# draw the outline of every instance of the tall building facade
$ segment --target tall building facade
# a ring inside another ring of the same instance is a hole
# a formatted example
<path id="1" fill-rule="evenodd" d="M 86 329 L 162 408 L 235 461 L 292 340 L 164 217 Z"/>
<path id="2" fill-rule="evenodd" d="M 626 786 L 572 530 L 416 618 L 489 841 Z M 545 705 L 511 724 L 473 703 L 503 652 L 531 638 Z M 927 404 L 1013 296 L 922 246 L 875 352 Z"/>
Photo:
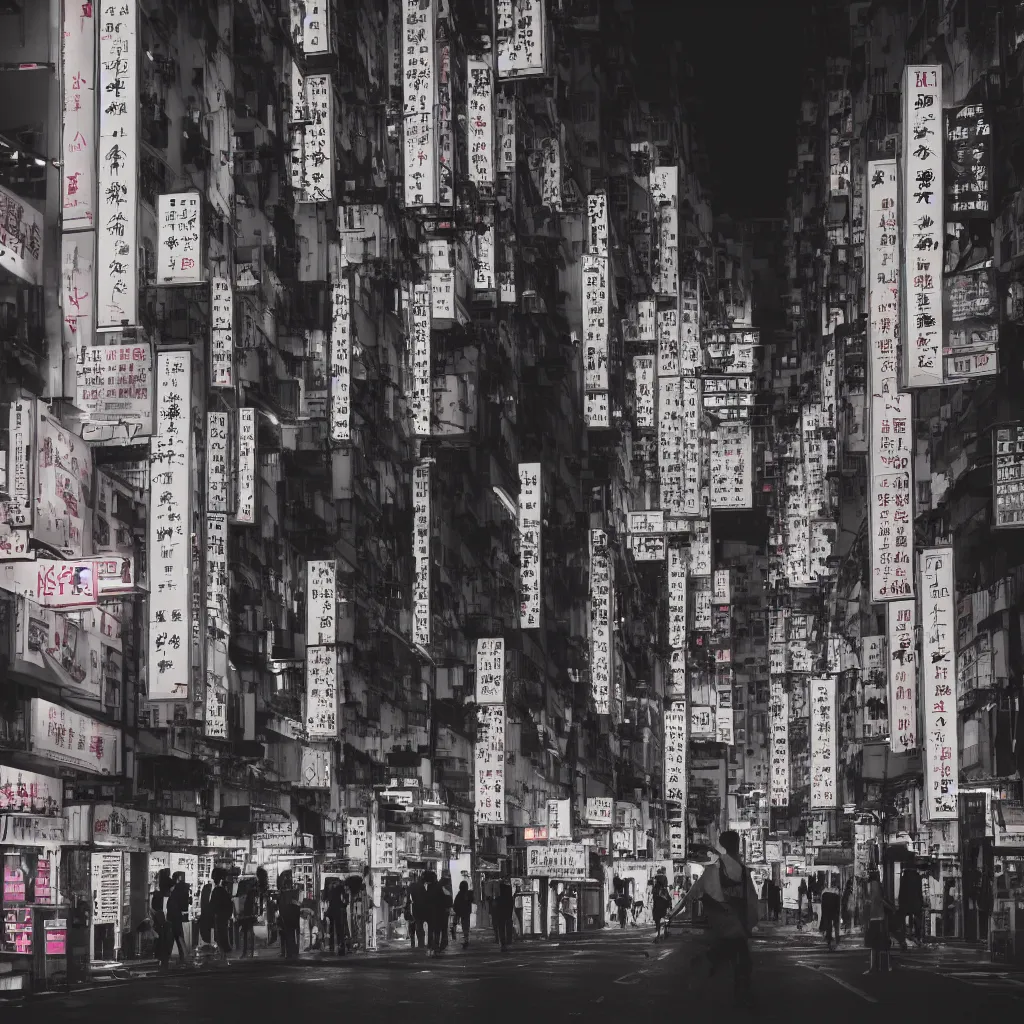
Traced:
<path id="1" fill-rule="evenodd" d="M 528 935 L 603 924 L 614 877 L 641 894 L 653 873 L 704 858 L 732 812 L 734 782 L 747 806 L 768 765 L 728 753 L 756 728 L 745 703 L 767 651 L 757 596 L 742 546 L 716 553 L 712 516 L 750 509 L 769 447 L 751 286 L 755 247 L 736 226 L 712 219 L 705 160 L 684 102 L 686 67 L 674 53 L 674 95 L 644 90 L 628 3 L 556 6 L 537 0 L 195 0 L 185 5 L 136 0 L 76 5 L 52 1 L 7 9 L 0 86 L 12 126 L 0 134 L 0 193 L 4 206 L 0 368 L 0 850 L 5 866 L 3 947 L 23 988 L 85 977 L 98 962 L 149 955 L 143 923 L 161 869 L 182 873 L 196 894 L 216 867 L 294 885 L 315 900 L 333 877 L 351 881 L 353 936 L 365 949 L 402 931 L 403 886 L 423 870 L 449 871 L 481 892 L 499 876 L 514 878 Z"/>

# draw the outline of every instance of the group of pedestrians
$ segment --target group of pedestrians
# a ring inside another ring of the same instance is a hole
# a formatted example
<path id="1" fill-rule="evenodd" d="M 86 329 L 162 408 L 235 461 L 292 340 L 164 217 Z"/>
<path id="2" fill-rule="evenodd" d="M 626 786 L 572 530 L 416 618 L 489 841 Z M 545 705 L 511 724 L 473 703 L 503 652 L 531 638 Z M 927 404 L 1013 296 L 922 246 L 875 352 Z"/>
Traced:
<path id="1" fill-rule="evenodd" d="M 155 938 L 154 951 L 160 967 L 164 969 L 168 968 L 172 953 L 177 949 L 179 966 L 185 966 L 189 959 L 184 933 L 184 925 L 191 919 L 192 894 L 183 872 L 172 874 L 168 868 L 159 871 L 157 886 L 150 899 L 150 920 Z M 219 950 L 225 958 L 231 949 L 229 925 L 233 912 L 232 900 L 229 892 L 230 878 L 222 869 L 217 868 L 203 889 L 200 899 L 199 929 L 201 941 L 210 945 L 211 935 L 215 938 Z M 247 918 L 242 917 L 243 950 L 245 947 Z M 256 914 L 253 910 L 247 933 L 251 936 Z"/>
<path id="2" fill-rule="evenodd" d="M 470 943 L 470 927 L 474 898 L 468 881 L 461 881 L 457 892 L 453 893 L 453 883 L 449 871 L 443 871 L 439 878 L 436 872 L 427 870 L 408 887 L 403 915 L 408 925 L 411 948 L 426 948 L 428 956 L 437 957 L 443 955 L 449 944 L 449 935 L 452 942 L 456 941 L 460 927 L 462 932 L 462 949 L 468 948 Z M 503 951 L 507 951 L 513 938 L 514 895 L 510 880 L 502 879 L 494 896 L 488 898 L 487 903 L 494 929 L 495 938 Z"/>

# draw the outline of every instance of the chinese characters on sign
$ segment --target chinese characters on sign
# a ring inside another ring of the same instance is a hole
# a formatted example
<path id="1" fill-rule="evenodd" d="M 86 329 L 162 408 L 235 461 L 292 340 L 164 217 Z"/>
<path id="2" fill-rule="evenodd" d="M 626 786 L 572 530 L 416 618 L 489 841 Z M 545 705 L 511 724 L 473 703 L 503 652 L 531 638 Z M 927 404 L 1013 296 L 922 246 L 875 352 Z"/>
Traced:
<path id="1" fill-rule="evenodd" d="M 543 877 L 567 881 L 581 881 L 587 879 L 589 866 L 588 847 L 581 843 L 571 843 L 563 841 L 546 845 L 535 843 L 527 846 L 527 877 Z"/>
<path id="2" fill-rule="evenodd" d="M 589 392 L 608 392 L 608 318 L 609 314 L 608 261 L 602 257 L 583 255 L 582 260 L 583 286 L 583 317 L 584 335 L 585 389 Z"/>
<path id="3" fill-rule="evenodd" d="M 911 395 L 899 392 L 900 271 L 898 254 L 896 161 L 879 161 L 868 163 L 868 200 L 869 346 L 868 377 L 870 400 L 870 473 L 869 486 L 870 516 L 871 596 L 875 603 L 913 596 L 912 537 L 912 463 L 913 451 Z"/>
<path id="4" fill-rule="evenodd" d="M 80 713 L 34 697 L 31 701 L 31 743 L 33 753 L 46 758 L 73 765 L 93 774 L 104 775 L 116 775 L 121 773 L 121 732 Z"/>
<path id="5" fill-rule="evenodd" d="M 947 220 L 954 221 L 991 217 L 992 128 L 985 106 L 981 104 L 970 104 L 945 111 L 945 215 Z"/>
<path id="6" fill-rule="evenodd" d="M 64 4 L 62 67 L 63 97 L 63 117 L 61 136 L 63 158 L 62 175 L 62 231 L 67 232 L 92 228 L 95 222 L 96 98 L 95 87 L 96 25 L 93 2 L 80 2 Z"/>
<path id="7" fill-rule="evenodd" d="M 233 290 L 231 282 L 227 278 L 214 276 L 211 280 L 211 386 L 215 388 L 234 388 L 233 362 Z"/>
<path id="8" fill-rule="evenodd" d="M 305 11 L 302 23 L 302 51 L 306 56 L 330 53 L 330 4 L 327 0 L 305 0 Z"/>
<path id="9" fill-rule="evenodd" d="M 994 446 L 993 461 L 993 499 L 993 527 L 1024 527 L 1024 425 L 1018 423 L 1007 427 L 996 427 L 993 437 Z"/>
<path id="10" fill-rule="evenodd" d="M 403 90 L 405 173 L 405 201 L 407 207 L 420 207 L 435 204 L 438 200 L 437 126 L 435 120 L 435 105 L 437 101 L 437 87 L 435 66 L 435 8 L 433 0 L 403 0 Z"/>
<path id="11" fill-rule="evenodd" d="M 611 652 L 611 625 L 612 603 L 611 567 L 606 534 L 600 530 L 590 530 L 590 597 L 591 649 L 590 664 L 591 686 L 596 712 L 602 714 L 610 714 Z"/>
<path id="12" fill-rule="evenodd" d="M 63 780 L 0 764 L 0 813 L 22 813 L 49 816 L 59 816 L 62 810 Z"/>
<path id="13" fill-rule="evenodd" d="M 225 514 L 228 510 L 228 412 L 208 412 L 207 418 L 206 459 L 207 489 L 207 511 Z"/>
<path id="14" fill-rule="evenodd" d="M 138 324 L 137 184 L 138 162 L 138 91 L 137 0 L 120 0 L 102 5 L 99 32 L 99 122 L 97 243 L 96 254 L 97 299 L 95 306 L 98 330 L 132 327 Z"/>
<path id="15" fill-rule="evenodd" d="M 334 645 L 337 641 L 336 623 L 337 613 L 337 594 L 336 565 L 332 560 L 307 561 L 306 606 L 306 644 L 310 646 Z"/>
<path id="16" fill-rule="evenodd" d="M 413 473 L 413 544 L 414 566 L 413 619 L 413 642 L 427 647 L 431 641 L 431 465 L 425 461 L 417 464 Z"/>
<path id="17" fill-rule="evenodd" d="M 115 441 L 134 442 L 151 435 L 153 407 L 152 368 L 152 350 L 148 343 L 122 341 L 118 335 L 109 335 L 96 342 L 79 337 L 76 373 L 76 405 L 87 414 L 82 426 L 83 439 L 89 441 Z"/>
<path id="18" fill-rule="evenodd" d="M 158 195 L 158 254 L 157 283 L 161 285 L 176 284 L 197 284 L 203 280 L 201 198 L 197 192 Z"/>
<path id="19" fill-rule="evenodd" d="M 635 379 L 634 394 L 634 402 L 636 422 L 637 427 L 641 429 L 655 428 L 655 396 L 654 392 L 655 378 L 655 363 L 654 356 L 638 355 L 633 358 Z"/>
<path id="20" fill-rule="evenodd" d="M 942 347 L 943 337 L 942 285 L 944 223 L 942 77 L 941 65 L 907 66 L 904 72 L 902 86 L 903 219 L 902 234 L 906 318 L 902 321 L 903 344 L 906 360 L 904 379 L 909 388 L 943 385 Z"/>
<path id="21" fill-rule="evenodd" d="M 373 834 L 372 857 L 372 864 L 374 868 L 384 871 L 395 871 L 397 866 L 396 833 L 392 832 L 378 832 Z"/>
<path id="22" fill-rule="evenodd" d="M 350 410 L 351 318 L 350 284 L 347 278 L 342 278 L 332 287 L 332 301 L 330 350 L 331 372 L 330 397 L 330 437 L 333 442 L 347 442 L 351 440 Z"/>
<path id="23" fill-rule="evenodd" d="M 480 638 L 476 644 L 476 668 L 475 697 L 477 705 L 504 704 L 505 640 L 498 638 Z"/>
<path id="24" fill-rule="evenodd" d="M 497 65 L 499 80 L 545 74 L 546 37 L 545 8 L 544 0 L 497 0 L 496 7 L 497 33 Z"/>
<path id="25" fill-rule="evenodd" d="M 18 278 L 34 285 L 42 284 L 43 215 L 6 188 L 0 187 L 0 264 Z"/>
<path id="26" fill-rule="evenodd" d="M 915 642 L 916 624 L 916 606 L 913 600 L 889 602 L 886 606 L 887 633 L 890 747 L 895 752 L 905 752 L 918 748 L 917 723 L 918 666 Z"/>
<path id="27" fill-rule="evenodd" d="M 788 727 L 789 711 L 789 695 L 785 692 L 782 680 L 772 678 L 770 682 L 769 705 L 770 735 L 770 807 L 788 807 L 790 793 L 789 784 L 789 744 Z"/>
<path id="28" fill-rule="evenodd" d="M 188 352 L 160 352 L 158 356 L 156 429 L 151 441 L 151 484 L 149 518 L 149 563 L 148 696 L 150 700 L 186 699 L 189 693 L 190 665 L 190 638 L 189 631 L 191 563 L 191 361 Z"/>
<path id="29" fill-rule="evenodd" d="M 305 679 L 306 689 L 306 731 L 309 739 L 333 739 L 338 737 L 337 704 L 338 687 L 337 672 L 337 655 L 334 646 L 306 647 Z"/>
<path id="30" fill-rule="evenodd" d="M 683 400 L 681 396 L 687 382 L 676 376 L 658 376 L 658 463 L 660 475 L 660 505 L 668 515 L 686 515 L 684 479 L 685 466 Z"/>
<path id="31" fill-rule="evenodd" d="M 494 155 L 494 111 L 493 78 L 490 59 L 485 57 L 469 56 L 467 60 L 467 108 L 469 179 L 478 186 L 490 187 L 494 181 L 495 170 Z"/>
<path id="32" fill-rule="evenodd" d="M 686 552 L 680 544 L 670 543 L 668 547 L 668 635 L 669 647 L 674 650 L 685 649 L 687 633 L 687 580 Z"/>
<path id="33" fill-rule="evenodd" d="M 955 599 L 952 548 L 931 548 L 919 552 L 920 597 L 922 621 L 921 698 L 924 704 L 926 817 L 929 821 L 957 819 L 958 815 L 958 771 L 959 761 L 955 680 L 956 657 L 955 644 Z"/>
<path id="34" fill-rule="evenodd" d="M 475 803 L 476 819 L 477 824 L 503 824 L 505 820 L 505 735 L 506 713 L 503 705 L 495 704 L 479 706 L 477 710 L 478 719 L 476 740 L 474 746 Z"/>
<path id="35" fill-rule="evenodd" d="M 426 283 L 414 285 L 411 314 L 412 344 L 412 397 L 413 431 L 418 436 L 429 436 L 431 432 L 431 300 L 430 285 Z"/>
<path id="36" fill-rule="evenodd" d="M 364 816 L 350 817 L 346 815 L 344 822 L 344 846 L 346 858 L 357 863 L 365 863 L 367 856 L 368 819 Z"/>
<path id="37" fill-rule="evenodd" d="M 675 377 L 680 375 L 679 352 L 679 329 L 677 311 L 672 309 L 658 311 L 657 316 L 658 363 L 658 376 L 664 376 Z"/>
<path id="38" fill-rule="evenodd" d="M 586 820 L 589 825 L 597 827 L 604 827 L 611 828 L 612 822 L 613 798 L 588 797 L 586 801 Z"/>
<path id="39" fill-rule="evenodd" d="M 608 227 L 607 196 L 603 191 L 587 195 L 587 228 L 588 232 L 587 251 L 590 255 L 607 258 L 609 254 L 608 249 Z"/>
<path id="40" fill-rule="evenodd" d="M 539 628 L 541 605 L 541 463 L 519 463 L 520 489 L 518 512 L 518 523 L 520 542 L 520 589 L 521 595 L 520 628 L 527 629 Z"/>
<path id="41" fill-rule="evenodd" d="M 687 732 L 688 716 L 684 702 L 674 704 L 672 708 L 664 713 L 664 760 L 665 786 L 664 790 L 669 820 L 674 823 L 685 823 L 687 802 L 688 767 L 687 762 Z"/>
<path id="42" fill-rule="evenodd" d="M 655 207 L 655 225 L 657 241 L 656 271 L 652 282 L 653 290 L 659 295 L 674 298 L 678 297 L 678 185 L 679 175 L 678 168 L 674 165 L 656 167 L 650 179 L 650 189 L 652 201 Z"/>
<path id="43" fill-rule="evenodd" d="M 252 524 L 256 522 L 255 513 L 256 491 L 256 410 L 252 408 L 242 408 L 238 411 L 237 458 L 237 499 L 236 512 L 232 522 L 240 524 Z"/>
<path id="44" fill-rule="evenodd" d="M 496 97 L 496 108 L 498 140 L 497 172 L 505 174 L 514 173 L 516 161 L 516 100 L 514 87 L 500 87 Z"/>
<path id="45" fill-rule="evenodd" d="M 95 231 L 78 231 L 73 233 L 63 232 L 61 242 L 61 306 L 63 322 L 62 332 L 66 351 L 77 351 L 92 343 L 95 323 L 94 302 L 94 273 L 96 238 Z"/>
<path id="46" fill-rule="evenodd" d="M 712 438 L 711 461 L 711 507 L 717 509 L 751 509 L 753 500 L 752 459 L 752 437 L 749 422 L 722 422 Z"/>
<path id="47" fill-rule="evenodd" d="M 833 810 L 836 806 L 837 796 L 837 754 L 836 731 L 836 677 L 814 677 L 810 682 L 811 719 L 810 723 L 811 765 L 811 809 Z"/>
<path id="48" fill-rule="evenodd" d="M 333 200 L 334 155 L 333 89 L 330 75 L 310 75 L 304 81 L 307 124 L 304 126 L 302 176 L 302 203 L 329 203 Z"/>
<path id="49" fill-rule="evenodd" d="M 228 608 L 229 594 L 227 560 L 227 517 L 222 513 L 207 513 L 206 548 L 207 552 L 206 561 L 207 566 L 206 593 L 207 614 L 213 627 L 219 632 L 226 632 L 228 628 Z"/>

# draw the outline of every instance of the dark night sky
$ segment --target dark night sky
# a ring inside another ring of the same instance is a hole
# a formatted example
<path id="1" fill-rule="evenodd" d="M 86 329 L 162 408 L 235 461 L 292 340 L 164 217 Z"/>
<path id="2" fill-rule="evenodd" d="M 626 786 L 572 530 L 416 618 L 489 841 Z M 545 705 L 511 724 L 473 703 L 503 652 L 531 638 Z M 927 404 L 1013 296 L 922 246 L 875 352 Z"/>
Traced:
<path id="1" fill-rule="evenodd" d="M 784 210 L 787 170 L 795 161 L 795 129 L 801 77 L 806 59 L 802 51 L 800 26 L 807 8 L 806 0 L 784 0 L 780 3 L 749 0 L 636 0 L 637 26 L 642 39 L 678 38 L 696 75 L 695 87 L 704 109 L 696 111 L 696 120 L 710 157 L 713 212 L 738 217 L 781 216 Z"/>

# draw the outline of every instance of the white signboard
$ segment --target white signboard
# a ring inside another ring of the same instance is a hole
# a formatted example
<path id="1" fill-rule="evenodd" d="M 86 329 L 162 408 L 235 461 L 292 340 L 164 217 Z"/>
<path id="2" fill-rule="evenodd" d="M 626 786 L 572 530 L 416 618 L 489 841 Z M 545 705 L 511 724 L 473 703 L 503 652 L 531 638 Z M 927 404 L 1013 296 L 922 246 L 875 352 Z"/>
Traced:
<path id="1" fill-rule="evenodd" d="M 926 821 L 953 820 L 958 818 L 959 764 L 959 745 L 957 729 L 955 591 L 952 547 L 925 549 L 919 553 L 919 580 L 922 623 L 921 696 L 923 704 L 925 767 Z"/>
<path id="2" fill-rule="evenodd" d="M 712 437 L 710 467 L 711 505 L 712 509 L 751 509 L 753 500 L 752 449 L 752 434 L 749 422 L 721 422 Z"/>
<path id="3" fill-rule="evenodd" d="M 16 277 L 34 285 L 42 284 L 43 215 L 30 205 L 8 189 L 0 187 L 0 264 Z"/>
<path id="4" fill-rule="evenodd" d="M 548 833 L 548 840 L 572 839 L 572 803 L 569 799 L 561 800 L 554 800 L 548 799 L 546 803 L 546 810 Z"/>
<path id="5" fill-rule="evenodd" d="M 687 801 L 688 766 L 687 761 L 687 750 L 688 742 L 687 733 L 688 715 L 684 705 L 677 704 L 664 713 L 664 756 L 665 800 L 679 804 L 679 810 L 672 809 L 669 816 L 671 820 L 685 820 Z"/>
<path id="6" fill-rule="evenodd" d="M 668 637 L 669 647 L 674 650 L 685 650 L 687 639 L 687 556 L 684 548 L 676 544 L 670 544 L 667 552 L 668 566 Z"/>
<path id="7" fill-rule="evenodd" d="M 665 533 L 665 519 L 663 510 L 643 510 L 628 512 L 627 517 L 627 529 L 629 534 L 635 536 L 650 536 L 661 535 Z"/>
<path id="8" fill-rule="evenodd" d="M 467 59 L 467 119 L 469 178 L 476 186 L 492 187 L 495 176 L 494 141 L 495 132 L 494 115 L 493 75 L 490 58 L 470 55 Z"/>
<path id="9" fill-rule="evenodd" d="M 679 326 L 677 312 L 674 308 L 657 312 L 658 370 L 658 376 L 678 377 L 680 373 L 679 350 Z"/>
<path id="10" fill-rule="evenodd" d="M 95 258 L 96 236 L 94 231 L 78 231 L 71 233 L 64 232 L 61 239 L 61 308 L 63 323 L 62 333 L 66 350 L 79 352 L 82 346 L 92 343 L 95 324 Z"/>
<path id="11" fill-rule="evenodd" d="M 372 858 L 371 863 L 374 869 L 385 871 L 396 871 L 397 867 L 396 833 L 390 832 L 378 832 L 373 834 Z"/>
<path id="12" fill-rule="evenodd" d="M 233 357 L 233 336 L 234 330 L 233 307 L 233 288 L 229 278 L 214 276 L 211 280 L 211 386 L 215 388 L 234 388 Z"/>
<path id="13" fill-rule="evenodd" d="M 242 408 L 238 410 L 237 463 L 236 481 L 237 485 L 237 511 L 232 521 L 238 524 L 255 524 L 256 517 L 256 410 L 252 408 Z"/>
<path id="14" fill-rule="evenodd" d="M 650 179 L 650 189 L 652 201 L 656 209 L 657 272 L 653 276 L 653 288 L 656 294 L 678 299 L 678 170 L 676 166 L 655 167 Z"/>
<path id="15" fill-rule="evenodd" d="M 306 705 L 305 714 L 306 735 L 312 740 L 335 739 L 339 736 L 337 652 L 333 646 L 306 647 L 305 676 Z"/>
<path id="16" fill-rule="evenodd" d="M 590 530 L 590 618 L 591 628 L 590 643 L 591 647 L 590 668 L 592 696 L 597 714 L 610 714 L 612 652 L 611 647 L 612 588 L 611 583 L 611 565 L 606 534 L 600 530 Z"/>
<path id="17" fill-rule="evenodd" d="M 502 87 L 498 90 L 496 101 L 498 139 L 497 169 L 499 173 L 510 174 L 514 172 L 516 161 L 516 101 L 514 87 Z"/>
<path id="18" fill-rule="evenodd" d="M 88 543 L 88 529 L 93 487 L 93 461 L 90 449 L 74 432 L 46 413 L 44 404 L 39 401 L 36 405 L 35 448 L 35 505 L 33 537 L 60 552 L 65 558 L 81 558 Z"/>
<path id="19" fill-rule="evenodd" d="M 413 431 L 418 436 L 429 436 L 431 432 L 431 299 L 430 284 L 416 284 L 413 289 L 412 312 L 412 391 L 411 400 L 413 419 Z"/>
<path id="20" fill-rule="evenodd" d="M 500 638 L 479 638 L 476 643 L 476 664 L 475 693 L 476 704 L 504 704 L 505 640 Z"/>
<path id="21" fill-rule="evenodd" d="M 476 258 L 474 262 L 474 290 L 478 292 L 487 292 L 495 290 L 495 227 L 489 224 L 483 232 L 479 232 L 475 235 L 476 253 Z"/>
<path id="22" fill-rule="evenodd" d="M 191 636 L 190 632 L 192 563 L 191 516 L 192 475 L 191 457 L 192 373 L 189 352 L 159 352 L 157 360 L 157 402 L 155 432 L 151 439 L 151 479 L 148 539 L 149 574 L 147 678 L 149 700 L 187 699 L 189 693 Z"/>
<path id="23" fill-rule="evenodd" d="M 408 115 L 433 112 L 436 100 L 435 51 L 435 8 L 433 0 L 402 0 L 402 32 L 403 114 Z"/>
<path id="24" fill-rule="evenodd" d="M 506 745 L 505 733 L 506 717 L 504 705 L 480 705 L 477 710 L 478 720 L 476 740 L 474 746 L 474 783 L 476 824 L 505 824 L 505 767 Z"/>
<path id="25" fill-rule="evenodd" d="M 601 797 L 588 797 L 586 801 L 586 819 L 589 826 L 608 828 L 612 826 L 613 808 L 614 799 Z"/>
<path id="26" fill-rule="evenodd" d="M 413 470 L 413 544 L 414 566 L 413 619 L 413 642 L 422 646 L 429 646 L 431 639 L 431 470 L 429 462 L 419 462 Z"/>
<path id="27" fill-rule="evenodd" d="M 546 36 L 547 32 L 544 0 L 496 0 L 497 36 L 497 67 L 499 79 L 506 79 L 545 74 Z"/>
<path id="28" fill-rule="evenodd" d="M 157 285 L 188 284 L 199 284 L 203 279 L 201 197 L 196 191 L 158 195 L 158 240 Z"/>
<path id="29" fill-rule="evenodd" d="M 228 463 L 229 441 L 228 412 L 207 412 L 206 462 L 207 490 L 206 509 L 211 512 L 224 513 L 228 512 Z"/>
<path id="30" fill-rule="evenodd" d="M 317 560 L 307 562 L 306 598 L 306 645 L 311 646 L 321 646 L 332 645 L 337 642 L 336 621 L 337 611 L 337 588 L 336 563 L 332 560 Z"/>
<path id="31" fill-rule="evenodd" d="M 0 813 L 35 814 L 49 816 L 58 816 L 62 813 L 63 790 L 63 779 L 56 778 L 0 764 Z"/>
<path id="32" fill-rule="evenodd" d="M 728 568 L 727 569 L 715 570 L 712 579 L 712 603 L 720 605 L 731 604 L 731 572 Z"/>
<path id="33" fill-rule="evenodd" d="M 688 569 L 690 577 L 710 577 L 712 572 L 711 564 L 712 560 L 710 520 L 695 520 L 690 540 Z M 696 626 L 694 628 L 706 628 Z"/>
<path id="34" fill-rule="evenodd" d="M 94 925 L 109 924 L 119 928 L 122 922 L 123 888 L 123 852 L 104 851 L 90 853 L 90 877 L 92 893 L 92 915 L 91 920 Z"/>
<path id="35" fill-rule="evenodd" d="M 585 390 L 589 392 L 608 391 L 609 308 L 608 261 L 605 257 L 584 255 L 582 259 Z"/>
<path id="36" fill-rule="evenodd" d="M 655 360 L 653 356 L 633 356 L 635 382 L 634 391 L 634 400 L 636 424 L 639 429 L 650 429 L 655 427 Z"/>
<path id="37" fill-rule="evenodd" d="M 344 822 L 344 843 L 345 857 L 351 861 L 362 863 L 366 863 L 368 852 L 368 818 L 364 816 L 358 816 L 350 817 L 346 815 Z"/>
<path id="38" fill-rule="evenodd" d="M 35 755 L 75 766 L 95 775 L 121 775 L 121 731 L 75 711 L 39 698 L 31 698 L 31 750 Z"/>
<path id="39" fill-rule="evenodd" d="M 95 340 L 79 337 L 76 371 L 76 406 L 87 414 L 82 424 L 82 439 L 95 442 L 120 440 L 136 442 L 153 434 L 153 410 L 152 349 L 148 343 L 121 340 L 118 335 L 107 335 Z"/>
<path id="40" fill-rule="evenodd" d="M 942 69 L 940 65 L 906 66 L 903 74 L 902 87 L 903 221 L 901 225 L 903 256 L 906 318 L 903 322 L 904 374 L 907 385 L 912 388 L 943 385 L 943 299 L 944 195 Z"/>
<path id="41" fill-rule="evenodd" d="M 914 600 L 898 601 L 886 604 L 890 738 L 890 747 L 895 752 L 903 752 L 916 749 L 919 745 L 917 704 L 918 684 L 918 665 L 916 647 L 916 605 Z"/>
<path id="42" fill-rule="evenodd" d="M 300 771 L 298 785 L 303 788 L 316 789 L 330 789 L 331 779 L 331 750 L 310 747 L 303 745 L 300 749 Z"/>
<path id="43" fill-rule="evenodd" d="M 651 299 L 647 300 L 639 300 L 637 304 L 637 318 L 638 340 L 642 342 L 653 342 L 657 340 L 656 325 L 656 300 Z"/>
<path id="44" fill-rule="evenodd" d="M 309 75 L 304 81 L 307 124 L 303 128 L 303 168 L 301 201 L 305 203 L 330 203 L 333 199 L 334 159 L 334 142 L 333 89 L 330 75 Z"/>
<path id="45" fill-rule="evenodd" d="M 610 424 L 609 392 L 604 392 L 585 393 L 584 420 L 587 429 L 608 429 Z"/>
<path id="46" fill-rule="evenodd" d="M 560 842 L 546 845 L 539 843 L 530 844 L 527 848 L 527 876 L 532 877 L 543 877 L 568 881 L 585 881 L 589 874 L 589 864 L 588 847 L 582 843 Z"/>
<path id="47" fill-rule="evenodd" d="M 715 737 L 717 728 L 715 708 L 705 705 L 691 705 L 690 710 L 690 729 L 692 737 L 710 739 Z"/>
<path id="48" fill-rule="evenodd" d="M 100 10 L 99 39 L 99 134 L 97 191 L 98 201 L 96 267 L 97 299 L 95 305 L 98 330 L 132 327 L 138 325 L 138 117 L 140 108 L 138 90 L 137 0 L 119 0 L 112 18 L 106 10 Z"/>
<path id="49" fill-rule="evenodd" d="M 518 509 L 518 523 L 520 543 L 520 590 L 521 594 L 520 629 L 539 629 L 541 606 L 541 463 L 519 463 L 520 491 Z"/>
<path id="50" fill-rule="evenodd" d="M 660 478 L 660 506 L 668 515 L 686 515 L 684 476 L 684 466 L 685 460 L 682 409 L 682 389 L 685 383 L 677 376 L 659 376 L 658 381 L 658 463 Z"/>
<path id="51" fill-rule="evenodd" d="M 330 5 L 329 0 L 305 0 L 304 5 L 305 9 L 301 27 L 302 35 L 302 51 L 306 56 L 326 54 L 330 52 Z"/>
<path id="52" fill-rule="evenodd" d="M 347 278 L 341 278 L 332 286 L 332 301 L 330 351 L 331 377 L 330 386 L 330 437 L 333 442 L 342 443 L 351 441 L 351 372 L 351 307 L 350 284 Z"/>
<path id="53" fill-rule="evenodd" d="M 811 804 L 811 810 L 833 810 L 837 805 L 837 773 L 836 690 L 836 677 L 812 677 L 810 685 Z"/>
<path id="54" fill-rule="evenodd" d="M 61 128 L 61 144 L 63 163 L 61 170 L 62 229 L 65 233 L 94 227 L 96 211 L 97 114 L 95 84 L 97 23 L 92 2 L 64 5 L 62 62 L 63 116 Z"/>
<path id="55" fill-rule="evenodd" d="M 229 578 L 227 566 L 227 516 L 222 513 L 208 513 L 206 515 L 206 605 L 208 614 L 219 632 L 227 632 L 229 623 Z"/>
<path id="56" fill-rule="evenodd" d="M 404 182 L 405 204 L 407 208 L 418 208 L 438 204 L 438 190 L 437 130 L 434 113 L 417 113 L 404 117 Z"/>
<path id="57" fill-rule="evenodd" d="M 682 466 L 681 475 L 682 485 L 681 513 L 687 516 L 706 514 L 703 510 L 702 481 L 704 460 L 708 457 L 707 447 L 701 434 L 701 421 L 702 401 L 700 380 L 692 376 L 682 378 L 680 387 L 681 438 Z"/>
<path id="58" fill-rule="evenodd" d="M 587 196 L 587 251 L 590 255 L 607 258 L 609 254 L 608 249 L 608 222 L 607 195 L 603 192 L 596 192 Z"/>
<path id="59" fill-rule="evenodd" d="M 788 807 L 790 796 L 789 765 L 789 695 L 785 691 L 781 680 L 771 678 L 769 690 L 770 748 L 770 769 L 769 792 L 771 807 Z"/>

